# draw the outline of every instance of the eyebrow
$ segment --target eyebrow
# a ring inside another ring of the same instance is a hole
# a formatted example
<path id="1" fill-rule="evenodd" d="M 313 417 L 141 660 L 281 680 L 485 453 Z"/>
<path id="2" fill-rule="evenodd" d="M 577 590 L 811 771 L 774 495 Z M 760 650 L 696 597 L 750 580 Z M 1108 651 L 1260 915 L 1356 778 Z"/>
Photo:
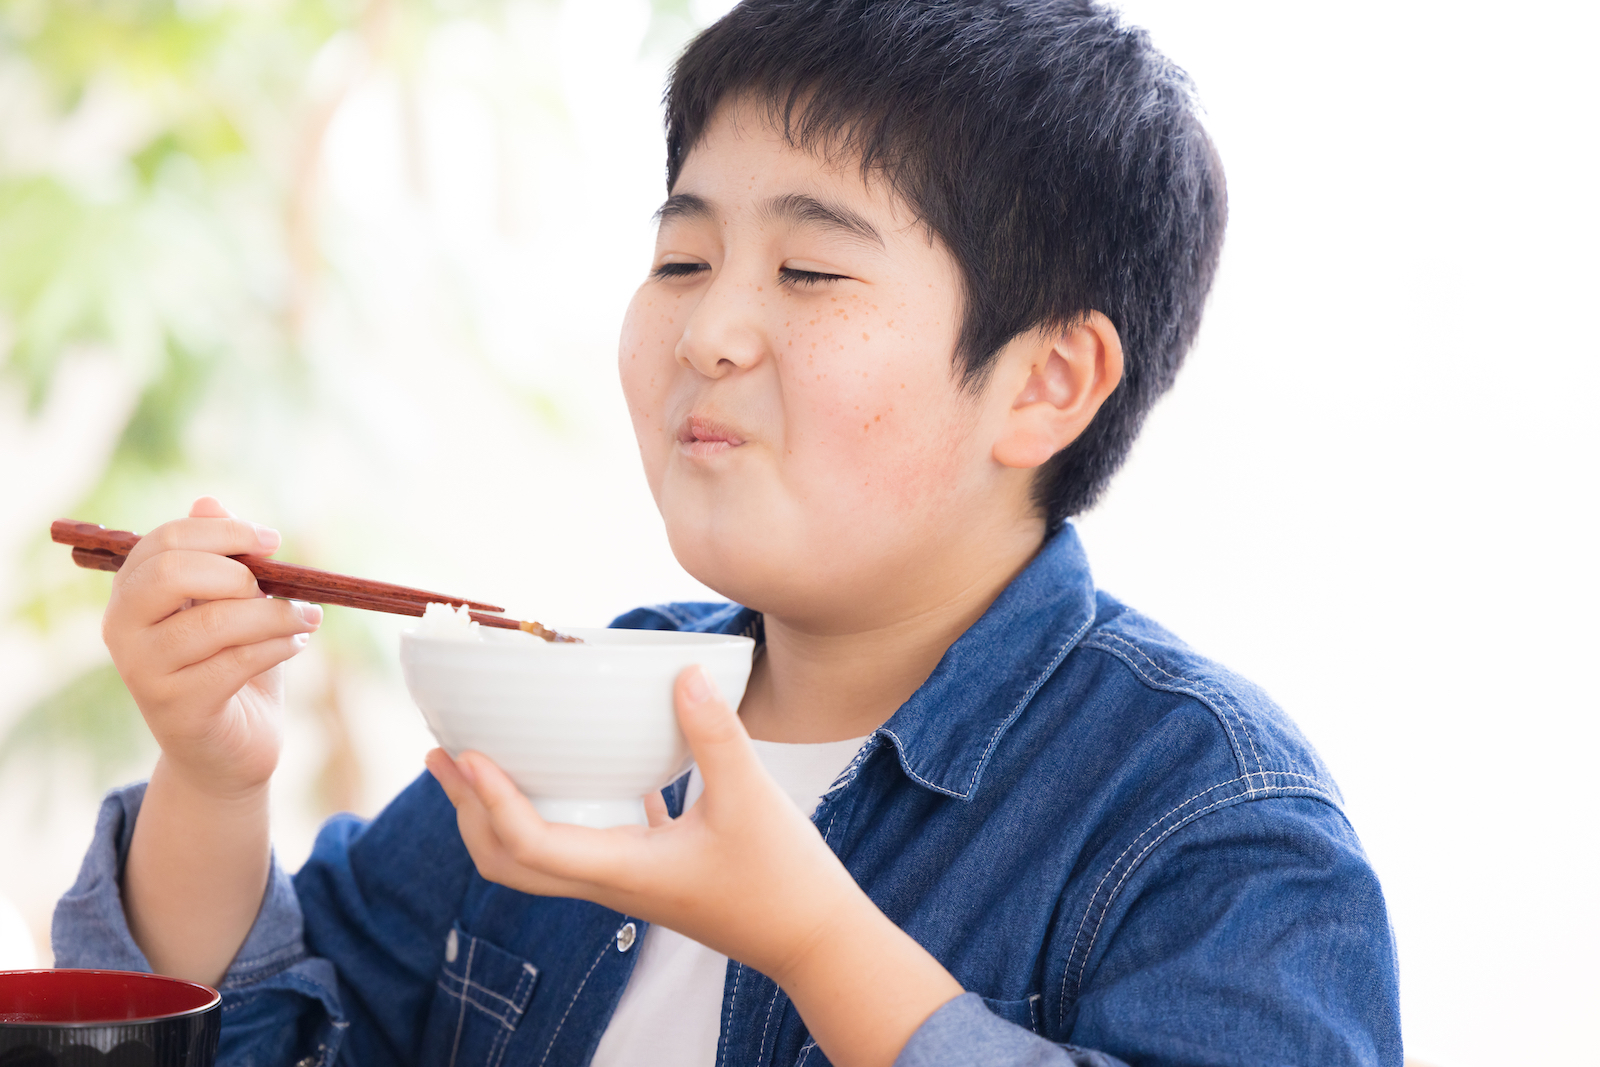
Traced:
<path id="1" fill-rule="evenodd" d="M 786 194 L 771 199 L 760 205 L 759 216 L 763 221 L 780 220 L 808 227 L 836 233 L 864 243 L 884 247 L 884 240 L 879 230 L 863 217 L 843 207 L 828 203 L 806 194 Z M 711 202 L 694 194 L 681 193 L 671 195 L 654 214 L 658 222 L 678 220 L 712 220 L 717 214 Z"/>

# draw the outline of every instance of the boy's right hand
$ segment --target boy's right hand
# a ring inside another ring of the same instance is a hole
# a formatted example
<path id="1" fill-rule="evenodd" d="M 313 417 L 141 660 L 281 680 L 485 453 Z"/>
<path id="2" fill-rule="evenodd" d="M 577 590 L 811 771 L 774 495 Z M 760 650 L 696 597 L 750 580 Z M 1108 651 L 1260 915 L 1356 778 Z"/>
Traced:
<path id="1" fill-rule="evenodd" d="M 282 663 L 302 649 L 323 618 L 321 607 L 263 595 L 249 569 L 228 555 L 270 555 L 281 542 L 276 531 L 235 518 L 211 496 L 196 500 L 189 517 L 164 524 L 143 537 L 117 572 L 103 624 L 103 637 L 118 670 L 160 746 L 164 768 L 195 791 L 220 798 L 237 797 L 265 786 L 276 765 L 281 744 Z"/>

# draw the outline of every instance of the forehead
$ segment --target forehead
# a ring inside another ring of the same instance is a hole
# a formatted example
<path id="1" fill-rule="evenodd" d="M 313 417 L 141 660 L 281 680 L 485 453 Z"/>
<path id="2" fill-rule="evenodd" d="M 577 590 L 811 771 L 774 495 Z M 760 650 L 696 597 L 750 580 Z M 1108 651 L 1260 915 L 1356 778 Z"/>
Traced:
<path id="1" fill-rule="evenodd" d="M 687 156 L 660 214 L 663 220 L 687 218 L 722 218 L 742 212 L 755 221 L 821 225 L 881 246 L 894 235 L 914 231 L 926 239 L 931 237 L 912 209 L 880 171 L 863 171 L 857 154 L 830 146 L 800 146 L 791 141 L 763 103 L 737 98 L 719 106 Z"/>

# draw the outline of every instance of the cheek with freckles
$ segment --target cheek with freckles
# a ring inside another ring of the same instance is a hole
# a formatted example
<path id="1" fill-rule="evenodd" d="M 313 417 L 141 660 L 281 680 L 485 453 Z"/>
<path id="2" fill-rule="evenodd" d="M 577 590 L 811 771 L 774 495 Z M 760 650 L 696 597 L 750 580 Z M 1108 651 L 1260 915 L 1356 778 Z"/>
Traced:
<path id="1" fill-rule="evenodd" d="M 620 380 L 648 477 L 654 490 L 660 467 L 675 430 L 669 423 L 667 399 L 675 377 L 676 363 L 674 354 L 681 331 L 679 326 L 684 314 L 681 297 L 651 293 L 647 287 L 637 292 L 625 315 L 619 345 L 618 364 Z"/>
<path id="2" fill-rule="evenodd" d="M 960 477 L 970 431 L 948 362 L 954 340 L 943 321 L 933 318 L 908 321 L 905 303 L 884 307 L 867 297 L 830 300 L 794 325 L 783 375 L 789 418 L 789 450 L 809 454 L 800 471 L 807 480 L 827 481 L 829 492 L 901 513 L 927 504 Z"/>

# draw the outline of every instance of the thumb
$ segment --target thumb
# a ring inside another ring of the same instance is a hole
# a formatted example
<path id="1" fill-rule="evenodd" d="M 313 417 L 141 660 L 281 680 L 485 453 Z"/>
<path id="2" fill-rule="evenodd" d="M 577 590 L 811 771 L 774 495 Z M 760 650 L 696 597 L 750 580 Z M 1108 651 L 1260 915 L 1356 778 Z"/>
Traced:
<path id="1" fill-rule="evenodd" d="M 709 791 L 720 782 L 735 784 L 763 772 L 742 722 L 722 697 L 703 668 L 693 665 L 679 674 L 674 688 L 678 721 Z"/>

